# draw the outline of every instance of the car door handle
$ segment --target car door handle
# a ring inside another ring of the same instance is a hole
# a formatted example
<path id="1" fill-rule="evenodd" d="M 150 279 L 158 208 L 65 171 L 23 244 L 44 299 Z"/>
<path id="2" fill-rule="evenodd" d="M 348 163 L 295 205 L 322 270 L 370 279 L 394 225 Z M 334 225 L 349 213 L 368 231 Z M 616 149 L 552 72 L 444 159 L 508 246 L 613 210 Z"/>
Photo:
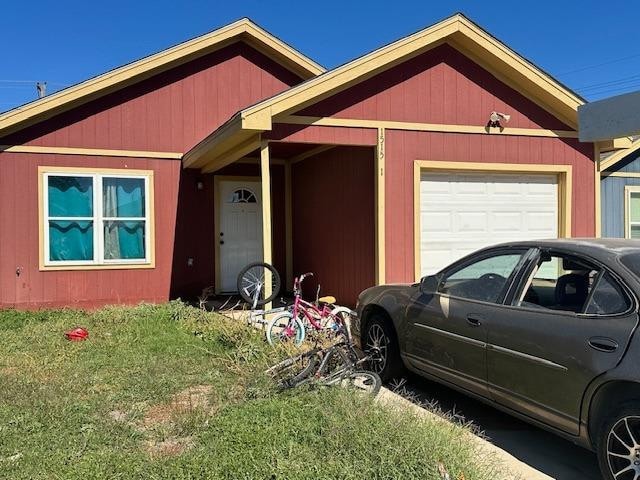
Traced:
<path id="1" fill-rule="evenodd" d="M 475 315 L 471 315 L 467 316 L 467 322 L 472 326 L 476 327 L 481 326 L 481 325 L 484 320 L 481 316 Z"/>
<path id="2" fill-rule="evenodd" d="M 591 337 L 588 342 L 589 346 L 594 349 L 599 351 L 606 352 L 612 352 L 618 349 L 618 343 L 614 340 L 609 338 L 603 337 Z"/>

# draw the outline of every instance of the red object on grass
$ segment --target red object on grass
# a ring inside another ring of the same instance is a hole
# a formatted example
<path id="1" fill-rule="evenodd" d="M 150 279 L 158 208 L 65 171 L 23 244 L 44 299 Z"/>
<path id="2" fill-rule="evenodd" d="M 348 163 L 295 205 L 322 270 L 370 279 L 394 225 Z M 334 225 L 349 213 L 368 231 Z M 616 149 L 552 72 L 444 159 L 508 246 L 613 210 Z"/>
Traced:
<path id="1" fill-rule="evenodd" d="M 64 334 L 68 341 L 82 341 L 88 339 L 89 332 L 85 328 L 81 327 L 76 328 L 68 331 Z"/>

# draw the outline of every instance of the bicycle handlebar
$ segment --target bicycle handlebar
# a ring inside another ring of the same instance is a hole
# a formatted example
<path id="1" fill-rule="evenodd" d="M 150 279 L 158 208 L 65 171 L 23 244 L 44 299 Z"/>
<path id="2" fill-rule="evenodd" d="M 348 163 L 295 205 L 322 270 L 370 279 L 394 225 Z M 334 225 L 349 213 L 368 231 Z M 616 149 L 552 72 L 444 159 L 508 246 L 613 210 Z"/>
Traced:
<path id="1" fill-rule="evenodd" d="M 313 272 L 308 272 L 303 274 L 299 277 L 299 281 L 300 283 L 307 277 L 314 276 Z"/>
<path id="2" fill-rule="evenodd" d="M 301 285 L 305 278 L 309 276 L 315 275 L 311 272 L 307 272 L 295 278 L 294 285 L 294 292 L 296 295 L 300 294 L 301 290 Z"/>

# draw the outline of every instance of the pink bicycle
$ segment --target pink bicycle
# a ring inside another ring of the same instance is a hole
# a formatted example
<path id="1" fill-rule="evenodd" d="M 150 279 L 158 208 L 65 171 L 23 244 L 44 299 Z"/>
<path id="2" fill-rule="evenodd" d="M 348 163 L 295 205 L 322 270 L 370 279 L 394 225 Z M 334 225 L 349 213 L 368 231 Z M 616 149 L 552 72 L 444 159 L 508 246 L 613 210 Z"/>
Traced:
<path id="1" fill-rule="evenodd" d="M 302 299 L 302 284 L 305 278 L 313 275 L 313 273 L 306 273 L 294 279 L 294 301 L 290 309 L 276 316 L 267 324 L 266 337 L 269 344 L 274 345 L 281 342 L 293 341 L 297 346 L 302 344 L 309 330 L 318 332 L 322 331 L 337 335 L 343 334 L 349 327 L 350 316 L 355 316 L 355 312 L 348 308 L 335 305 L 336 301 L 335 297 L 327 296 L 319 298 L 317 293 L 315 304 Z"/>

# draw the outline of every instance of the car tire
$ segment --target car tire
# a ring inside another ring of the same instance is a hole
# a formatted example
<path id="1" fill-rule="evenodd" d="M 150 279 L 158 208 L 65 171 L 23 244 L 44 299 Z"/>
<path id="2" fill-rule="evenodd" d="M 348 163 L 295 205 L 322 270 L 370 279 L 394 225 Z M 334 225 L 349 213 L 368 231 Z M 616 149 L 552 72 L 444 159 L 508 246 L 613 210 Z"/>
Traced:
<path id="1" fill-rule="evenodd" d="M 597 453 L 600 469 L 604 479 L 609 480 L 621 480 L 638 478 L 634 475 L 640 473 L 640 402 L 635 402 L 624 404 L 607 415 L 602 422 L 596 439 L 597 443 Z M 621 471 L 628 468 L 627 473 Z"/>
<path id="2" fill-rule="evenodd" d="M 401 360 L 397 336 L 389 321 L 384 317 L 379 314 L 374 314 L 366 326 L 362 343 L 365 355 L 370 355 L 374 358 L 369 364 L 369 369 L 380 376 L 383 382 L 396 378 L 401 377 L 404 372 L 404 368 Z"/>

